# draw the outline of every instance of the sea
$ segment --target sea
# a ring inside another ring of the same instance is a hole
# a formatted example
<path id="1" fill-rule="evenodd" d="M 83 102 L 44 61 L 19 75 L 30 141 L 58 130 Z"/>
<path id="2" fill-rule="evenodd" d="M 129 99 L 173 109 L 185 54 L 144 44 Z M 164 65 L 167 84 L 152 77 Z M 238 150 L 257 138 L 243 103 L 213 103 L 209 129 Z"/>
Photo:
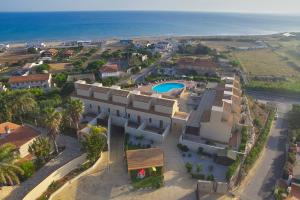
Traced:
<path id="1" fill-rule="evenodd" d="M 135 37 L 174 36 L 210 36 L 233 35 L 253 35 L 272 34 L 282 32 L 296 32 L 300 31 L 300 15 L 245 14 L 237 13 L 192 12 L 169 12 L 135 11 L 93 11 L 89 12 L 8 12 L 4 12 L 0 13 L 0 42 L 56 41 L 57 40 L 92 40 L 112 38 L 116 38 L 127 39 Z"/>

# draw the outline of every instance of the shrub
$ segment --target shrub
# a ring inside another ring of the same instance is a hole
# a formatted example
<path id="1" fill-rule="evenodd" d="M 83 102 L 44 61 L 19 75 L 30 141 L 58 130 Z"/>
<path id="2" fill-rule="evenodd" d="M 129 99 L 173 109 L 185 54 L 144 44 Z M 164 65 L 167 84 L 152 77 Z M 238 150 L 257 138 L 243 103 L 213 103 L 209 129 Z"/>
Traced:
<path id="1" fill-rule="evenodd" d="M 295 164 L 296 160 L 296 154 L 294 153 L 288 153 L 288 162 L 292 163 L 290 164 Z"/>
<path id="2" fill-rule="evenodd" d="M 206 179 L 209 181 L 214 181 L 214 177 L 211 173 L 210 175 L 208 175 Z"/>
<path id="3" fill-rule="evenodd" d="M 189 149 L 186 145 L 182 145 L 180 142 L 178 145 L 177 143 L 177 147 L 183 152 L 188 152 L 189 150 Z"/>
<path id="4" fill-rule="evenodd" d="M 36 168 L 33 162 L 31 161 L 24 161 L 26 162 L 22 162 L 20 165 L 20 168 L 23 170 L 24 174 L 22 175 L 22 179 L 26 180 L 28 178 L 32 176 L 36 169 Z"/>
<path id="5" fill-rule="evenodd" d="M 203 167 L 201 164 L 197 164 L 196 167 L 196 171 L 199 173 L 202 171 Z"/>
<path id="6" fill-rule="evenodd" d="M 196 174 L 198 173 L 193 173 L 191 174 L 192 178 L 196 179 L 205 180 L 205 175 L 203 174 L 198 174 L 200 173 Z"/>
<path id="7" fill-rule="evenodd" d="M 198 154 L 202 155 L 200 154 L 202 154 L 204 149 L 201 147 L 199 147 L 198 150 Z"/>
<path id="8" fill-rule="evenodd" d="M 144 136 L 142 135 L 138 135 L 137 137 L 136 135 L 136 140 L 143 140 L 144 138 Z"/>
<path id="9" fill-rule="evenodd" d="M 193 167 L 194 166 L 190 163 L 188 161 L 185 165 L 186 168 L 188 173 L 190 173 L 192 171 Z"/>

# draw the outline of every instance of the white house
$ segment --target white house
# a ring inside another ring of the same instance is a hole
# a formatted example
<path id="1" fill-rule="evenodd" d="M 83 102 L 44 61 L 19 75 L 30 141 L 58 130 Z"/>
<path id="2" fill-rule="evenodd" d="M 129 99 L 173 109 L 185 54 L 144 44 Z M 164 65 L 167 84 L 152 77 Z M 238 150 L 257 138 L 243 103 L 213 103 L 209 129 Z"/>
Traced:
<path id="1" fill-rule="evenodd" d="M 16 146 L 16 150 L 20 152 L 20 157 L 22 158 L 28 155 L 29 154 L 28 149 L 28 148 L 35 138 L 36 139 L 40 134 L 40 133 L 32 128 L 28 126 L 23 126 L 9 122 L 5 122 L 5 123 L 0 124 L 0 146 L 5 144 L 10 143 Z"/>
<path id="2" fill-rule="evenodd" d="M 121 71 L 120 73 L 119 68 L 117 64 L 107 64 L 103 66 L 99 71 L 102 79 L 104 79 L 110 77 L 119 77 L 121 75 Z"/>
<path id="3" fill-rule="evenodd" d="M 11 86 L 12 89 L 33 88 L 44 88 L 46 89 L 51 87 L 51 81 L 52 77 L 51 74 L 33 74 L 35 75 L 21 76 L 11 76 L 8 81 Z"/>

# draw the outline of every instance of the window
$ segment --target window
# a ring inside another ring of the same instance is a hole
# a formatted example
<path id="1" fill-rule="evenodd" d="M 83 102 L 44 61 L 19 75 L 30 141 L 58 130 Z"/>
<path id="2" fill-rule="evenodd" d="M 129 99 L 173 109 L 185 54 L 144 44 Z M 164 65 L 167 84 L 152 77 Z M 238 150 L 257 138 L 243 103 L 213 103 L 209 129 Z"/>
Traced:
<path id="1" fill-rule="evenodd" d="M 163 122 L 164 121 L 160 120 L 160 126 L 161 130 L 163 127 Z"/>
<path id="2" fill-rule="evenodd" d="M 141 123 L 141 117 L 139 116 L 137 116 L 137 119 L 138 123 Z"/>
<path id="3" fill-rule="evenodd" d="M 98 106 L 98 113 L 101 113 L 101 108 L 102 107 Z"/>
<path id="4" fill-rule="evenodd" d="M 89 107 L 92 108 L 92 104 L 90 104 Z"/>
<path id="5" fill-rule="evenodd" d="M 120 114 L 119 110 L 116 111 L 118 118 L 120 115 Z"/>
<path id="6" fill-rule="evenodd" d="M 110 108 L 108 108 L 108 113 L 110 113 Z"/>
<path id="7" fill-rule="evenodd" d="M 127 114 L 128 119 L 130 119 L 130 114 Z"/>
<path id="8" fill-rule="evenodd" d="M 152 123 L 152 118 L 149 118 L 149 123 Z"/>

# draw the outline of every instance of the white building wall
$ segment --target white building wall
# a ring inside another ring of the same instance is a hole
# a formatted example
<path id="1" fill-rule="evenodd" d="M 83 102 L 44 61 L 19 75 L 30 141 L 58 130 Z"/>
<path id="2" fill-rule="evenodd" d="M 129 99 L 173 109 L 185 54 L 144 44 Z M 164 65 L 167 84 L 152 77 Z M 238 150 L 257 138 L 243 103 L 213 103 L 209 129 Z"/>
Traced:
<path id="1" fill-rule="evenodd" d="M 33 139 L 24 144 L 19 148 L 20 158 L 23 158 L 29 154 L 28 149 L 29 147 L 35 139 L 34 137 Z"/>
<path id="2" fill-rule="evenodd" d="M 138 109 L 149 110 L 150 108 L 150 102 L 148 103 L 146 103 L 138 101 L 133 101 L 133 107 L 138 108 Z"/>
<path id="3" fill-rule="evenodd" d="M 129 98 L 125 97 L 124 97 L 113 95 L 112 99 L 114 103 L 115 102 L 117 103 L 128 104 L 129 102 Z"/>
<path id="4" fill-rule="evenodd" d="M 168 114 L 172 114 L 173 110 L 173 108 L 172 107 L 168 107 L 160 105 L 155 105 L 155 111 L 158 112 Z"/>
<path id="5" fill-rule="evenodd" d="M 114 77 L 119 77 L 120 76 L 120 72 L 115 72 L 111 73 L 101 73 L 101 77 L 103 78 Z"/>
<path id="6" fill-rule="evenodd" d="M 94 98 L 96 98 L 102 100 L 107 100 L 105 101 L 109 100 L 109 94 L 107 93 L 108 94 L 95 92 L 92 94 L 94 94 Z"/>
<path id="7" fill-rule="evenodd" d="M 90 90 L 87 90 L 77 89 L 77 94 L 81 96 L 90 97 L 91 95 L 91 94 Z"/>

